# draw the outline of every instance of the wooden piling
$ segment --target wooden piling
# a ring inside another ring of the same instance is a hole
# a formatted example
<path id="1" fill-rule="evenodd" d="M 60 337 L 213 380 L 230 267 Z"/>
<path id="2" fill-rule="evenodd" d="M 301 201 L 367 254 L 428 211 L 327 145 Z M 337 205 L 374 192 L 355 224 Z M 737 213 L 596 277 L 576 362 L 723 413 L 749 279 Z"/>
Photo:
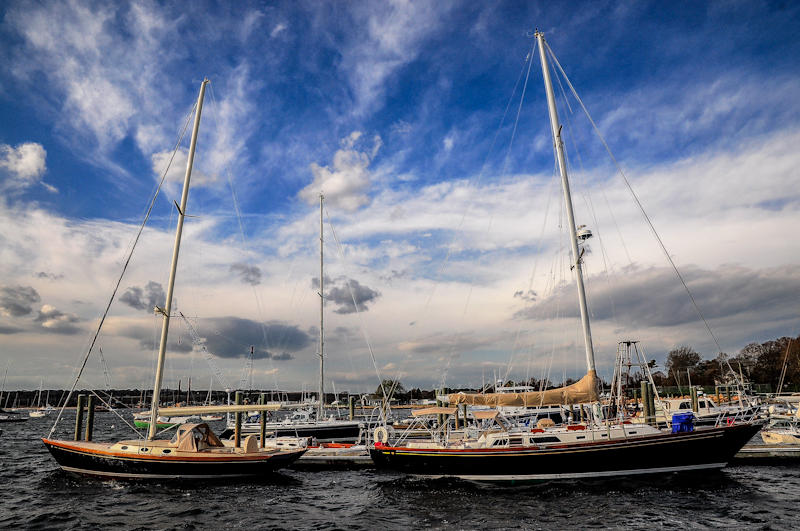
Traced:
<path id="1" fill-rule="evenodd" d="M 647 398 L 648 381 L 641 381 L 640 385 L 641 395 L 641 411 L 643 418 L 645 422 L 649 422 L 649 404 Z"/>
<path id="2" fill-rule="evenodd" d="M 235 412 L 235 430 L 234 434 L 235 438 L 235 447 L 238 448 L 241 446 L 241 436 L 242 412 Z M 236 391 L 235 396 L 235 405 L 242 405 L 243 401 L 243 396 L 241 391 Z"/>
<path id="3" fill-rule="evenodd" d="M 467 404 L 462 404 L 463 416 L 463 422 L 465 429 L 467 425 L 467 419 L 468 419 L 467 415 L 467 411 L 468 407 Z"/>
<path id="4" fill-rule="evenodd" d="M 260 446 L 262 449 L 265 447 L 266 429 L 266 419 L 267 411 L 260 411 Z M 266 402 L 266 397 L 265 393 L 261 393 L 259 399 L 259 404 L 263 406 Z"/>
<path id="5" fill-rule="evenodd" d="M 690 393 L 692 405 L 692 409 L 696 414 L 699 413 L 699 401 L 698 392 L 697 388 L 693 387 L 690 389 Z"/>
<path id="6" fill-rule="evenodd" d="M 438 413 L 437 418 L 437 422 L 438 422 L 437 426 L 440 427 L 444 424 L 444 415 Z M 438 407 L 442 407 L 442 401 L 437 397 L 442 394 L 440 390 L 436 390 L 436 406 Z"/>
<path id="7" fill-rule="evenodd" d="M 74 440 L 79 441 L 82 435 L 82 431 L 83 417 L 86 399 L 86 395 L 79 394 L 77 398 L 76 419 L 75 423 L 75 427 Z"/>
<path id="8" fill-rule="evenodd" d="M 348 396 L 348 400 L 349 420 L 354 420 L 355 416 L 355 401 L 353 396 Z"/>
<path id="9" fill-rule="evenodd" d="M 90 394 L 88 397 L 87 413 L 86 420 L 86 426 L 85 441 L 92 441 L 93 431 L 94 414 L 95 404 L 95 396 Z"/>

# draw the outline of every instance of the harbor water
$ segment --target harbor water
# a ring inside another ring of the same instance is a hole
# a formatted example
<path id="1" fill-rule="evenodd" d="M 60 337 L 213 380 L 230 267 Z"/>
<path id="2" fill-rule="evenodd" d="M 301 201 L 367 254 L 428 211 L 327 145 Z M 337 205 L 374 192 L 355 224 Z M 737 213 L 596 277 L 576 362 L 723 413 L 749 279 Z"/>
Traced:
<path id="1" fill-rule="evenodd" d="M 562 482 L 510 487 L 484 486 L 456 480 L 429 480 L 370 470 L 312 472 L 285 470 L 258 481 L 221 483 L 117 482 L 74 477 L 60 470 L 39 439 L 49 431 L 53 417 L 0 425 L 0 528 L 5 529 L 401 529 L 418 528 L 455 529 L 704 528 L 788 529 L 800 526 L 797 516 L 797 494 L 800 490 L 800 463 L 777 466 L 737 465 L 715 472 L 670 475 L 666 477 Z M 95 440 L 107 440 L 131 436 L 131 431 L 111 413 L 97 413 Z M 60 437 L 69 437 L 72 415 L 68 414 L 59 431 Z"/>

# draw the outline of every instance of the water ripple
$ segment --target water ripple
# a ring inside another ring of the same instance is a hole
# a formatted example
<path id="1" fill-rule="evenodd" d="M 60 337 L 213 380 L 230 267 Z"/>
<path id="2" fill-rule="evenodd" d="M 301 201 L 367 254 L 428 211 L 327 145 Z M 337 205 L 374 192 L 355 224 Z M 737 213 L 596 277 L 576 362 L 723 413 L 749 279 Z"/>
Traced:
<path id="1" fill-rule="evenodd" d="M 0 448 L 0 529 L 207 529 L 213 527 L 235 529 L 376 529 L 421 528 L 444 529 L 550 529 L 578 528 L 649 529 L 660 527 L 695 529 L 718 528 L 782 528 L 796 526 L 796 493 L 800 491 L 800 466 L 737 466 L 713 473 L 674 475 L 655 480 L 639 478 L 604 481 L 561 481 L 529 486 L 497 487 L 450 479 L 430 480 L 368 470 L 333 472 L 282 471 L 258 481 L 244 483 L 228 482 L 169 483 L 100 481 L 72 476 L 59 470 L 39 439 L 49 428 L 47 420 L 5 425 Z M 131 435 L 99 427 L 96 439 Z"/>

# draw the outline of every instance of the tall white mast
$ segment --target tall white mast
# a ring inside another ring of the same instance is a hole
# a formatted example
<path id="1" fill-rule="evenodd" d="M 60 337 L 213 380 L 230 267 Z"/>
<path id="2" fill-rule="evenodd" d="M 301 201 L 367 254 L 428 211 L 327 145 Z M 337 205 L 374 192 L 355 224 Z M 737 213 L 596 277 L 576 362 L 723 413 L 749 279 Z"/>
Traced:
<path id="1" fill-rule="evenodd" d="M 193 163 L 205 90 L 209 79 L 203 79 L 198 98 L 185 175 L 180 206 L 178 210 L 178 218 L 166 300 L 164 309 L 156 307 L 156 311 L 163 315 L 163 321 L 151 408 L 151 416 L 148 434 L 148 440 L 152 440 L 156 436 L 157 426 L 158 409 L 169 326 L 171 308 L 182 230 L 188 197 L 189 186 Z"/>
<path id="2" fill-rule="evenodd" d="M 561 126 L 559 122 L 546 54 L 546 47 L 543 34 L 537 31 L 535 34 L 538 44 L 551 124 L 553 140 L 557 155 L 561 178 L 569 231 L 573 265 L 576 271 L 576 279 L 585 346 L 586 359 L 588 372 L 595 370 L 594 356 L 584 283 L 582 273 L 582 262 L 577 243 L 577 231 L 574 216 L 561 133 Z"/>
<path id="3" fill-rule="evenodd" d="M 324 322 L 324 291 L 323 268 L 323 250 L 324 246 L 323 229 L 323 207 L 324 195 L 320 192 L 320 231 L 319 236 L 320 248 L 320 262 L 319 285 L 320 307 L 319 344 L 320 368 L 319 391 L 319 401 L 317 413 L 317 419 L 322 421 L 324 412 L 324 330 L 323 326 Z"/>

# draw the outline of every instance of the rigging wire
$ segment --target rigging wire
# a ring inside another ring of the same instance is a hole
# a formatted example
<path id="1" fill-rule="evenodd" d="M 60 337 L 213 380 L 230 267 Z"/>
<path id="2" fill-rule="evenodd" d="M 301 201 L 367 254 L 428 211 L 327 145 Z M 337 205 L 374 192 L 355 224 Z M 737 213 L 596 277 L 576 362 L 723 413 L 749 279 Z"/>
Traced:
<path id="1" fill-rule="evenodd" d="M 534 40 L 530 51 L 525 60 L 528 64 L 526 69 L 524 64 L 508 102 L 504 113 L 476 183 L 480 182 L 488 164 L 488 160 L 511 105 L 523 72 L 525 72 L 525 77 L 509 143 L 501 174 L 505 176 L 510 160 L 510 156 L 518 125 L 521 111 L 525 96 L 537 44 Z M 448 372 L 451 365 L 456 356 L 455 338 L 460 335 L 464 325 L 464 317 L 467 313 L 472 295 L 474 282 L 474 276 L 470 282 L 468 293 L 465 302 L 459 331 L 452 337 L 446 363 L 442 372 L 440 388 L 444 389 Z M 453 250 L 455 236 L 448 247 L 448 251 L 437 276 L 440 276 L 448 262 Z M 468 213 L 468 209 L 463 215 L 458 228 L 462 226 Z M 436 285 L 429 295 L 426 307 L 432 299 Z M 491 230 L 493 219 L 490 215 L 487 232 Z"/>
<path id="2" fill-rule="evenodd" d="M 560 71 L 574 96 L 586 115 L 594 130 L 610 157 L 617 170 L 660 248 L 686 292 L 698 316 L 704 325 L 716 346 L 719 353 L 723 354 L 719 341 L 705 318 L 687 284 L 680 272 L 657 231 L 621 166 L 612 152 L 596 124 L 589 113 L 554 54 L 550 46 L 545 43 L 550 56 Z M 726 356 L 725 361 L 733 374 L 738 386 L 743 385 L 738 376 L 732 368 Z"/>
<path id="3" fill-rule="evenodd" d="M 176 143 L 169 160 L 165 168 L 162 173 L 158 186 L 150 201 L 144 218 L 139 228 L 133 243 L 126 257 L 122 271 L 118 278 L 110 298 L 102 315 L 96 331 L 92 339 L 76 377 L 49 433 L 49 437 L 52 437 L 57 425 L 61 418 L 68 402 L 76 387 L 82 375 L 92 351 L 101 331 L 106 318 L 132 258 L 135 249 L 142 233 L 150 217 L 156 201 L 167 176 L 170 167 L 179 148 L 189 124 L 192 115 L 196 106 L 196 102 L 190 111 L 187 115 L 183 128 L 179 134 Z"/>
<path id="4" fill-rule="evenodd" d="M 248 244 L 243 225 L 241 213 L 237 196 L 234 189 L 231 177 L 230 164 L 227 164 L 223 172 L 225 176 L 231 195 L 242 244 L 246 252 L 248 265 L 253 266 L 250 260 L 250 253 L 247 253 L 248 248 Z M 264 323 L 262 304 L 257 290 L 254 284 L 250 284 L 253 292 L 265 347 L 266 349 L 271 345 L 267 328 Z M 212 85 L 211 89 L 212 107 L 214 111 L 212 115 L 216 125 L 219 129 L 219 123 L 216 112 L 217 106 L 214 90 Z M 270 368 L 273 378 L 275 388 L 278 389 L 277 372 L 275 369 L 272 357 L 268 357 Z M 286 336 L 277 343 L 280 345 Z"/>
<path id="5" fill-rule="evenodd" d="M 598 239 L 604 268 L 603 270 L 606 284 L 609 288 L 608 295 L 611 305 L 612 319 L 617 326 L 622 327 L 617 318 L 616 307 L 611 288 L 611 281 L 609 273 L 609 264 L 610 260 L 607 253 L 603 238 L 604 231 L 601 230 L 600 225 L 591 196 L 588 190 L 588 185 L 584 181 L 584 185 L 581 189 L 581 194 L 586 204 L 586 208 L 590 215 L 594 223 L 594 234 Z M 557 71 L 555 71 L 554 76 L 561 91 L 562 100 L 568 108 L 569 112 L 563 114 L 567 124 L 567 132 L 575 151 L 580 169 L 579 175 L 586 175 L 580 151 L 573 135 L 573 129 L 570 117 L 572 110 Z M 571 160 L 567 153 L 567 146 L 564 145 L 565 158 L 568 168 L 571 168 Z M 618 226 L 616 227 L 626 253 L 627 255 L 627 249 Z M 587 264 L 585 277 L 588 281 L 591 277 L 588 270 L 588 264 Z M 616 220 L 613 215 L 613 212 L 609 211 L 616 226 Z M 629 262 L 631 262 L 629 254 L 628 256 Z M 604 191 L 602 196 L 606 197 Z"/>
<path id="6" fill-rule="evenodd" d="M 528 66 L 522 89 L 519 103 L 507 151 L 502 172 L 501 174 L 505 175 L 510 161 L 511 153 L 516 134 L 520 116 L 525 97 L 530 74 L 531 68 L 533 63 L 532 59 L 536 51 L 537 42 L 535 40 L 529 55 Z"/>
<path id="7" fill-rule="evenodd" d="M 528 284 L 528 292 L 532 291 L 533 285 L 538 267 L 538 257 L 541 251 L 544 241 L 544 234 L 547 225 L 552 199 L 556 181 L 556 167 L 551 177 L 550 184 L 550 189 L 547 195 L 547 201 L 545 209 L 545 213 L 537 242 L 537 246 L 534 254 L 537 258 L 532 269 Z M 522 323 L 520 323 L 517 328 L 514 341 L 506 371 L 505 379 L 507 379 L 512 369 L 513 360 L 518 346 L 522 331 Z M 531 349 L 534 347 L 531 344 Z"/>
<path id="8" fill-rule="evenodd" d="M 349 278 L 345 276 L 345 282 L 354 305 L 355 311 L 359 320 L 359 324 L 366 343 L 376 376 L 379 382 L 382 393 L 386 404 L 388 405 L 388 395 L 383 382 L 369 337 L 368 333 L 364 324 L 362 315 L 359 309 L 357 301 L 353 290 Z M 326 217 L 332 233 L 340 258 L 344 261 L 344 252 L 343 247 L 337 235 L 327 208 L 324 208 Z"/>
<path id="9" fill-rule="evenodd" d="M 533 56 L 534 49 L 526 57 L 519 75 L 498 126 L 480 171 L 474 181 L 474 186 L 478 187 L 487 170 L 489 158 L 493 151 L 501 130 L 504 124 L 518 87 L 523 74 L 526 70 L 524 63 L 530 61 Z M 455 240 L 458 232 L 463 225 L 470 210 L 466 209 L 462 216 L 460 221 L 448 246 L 448 250 L 436 275 L 436 281 L 430 292 L 425 304 L 425 309 L 429 306 L 444 270 L 453 252 Z"/>

